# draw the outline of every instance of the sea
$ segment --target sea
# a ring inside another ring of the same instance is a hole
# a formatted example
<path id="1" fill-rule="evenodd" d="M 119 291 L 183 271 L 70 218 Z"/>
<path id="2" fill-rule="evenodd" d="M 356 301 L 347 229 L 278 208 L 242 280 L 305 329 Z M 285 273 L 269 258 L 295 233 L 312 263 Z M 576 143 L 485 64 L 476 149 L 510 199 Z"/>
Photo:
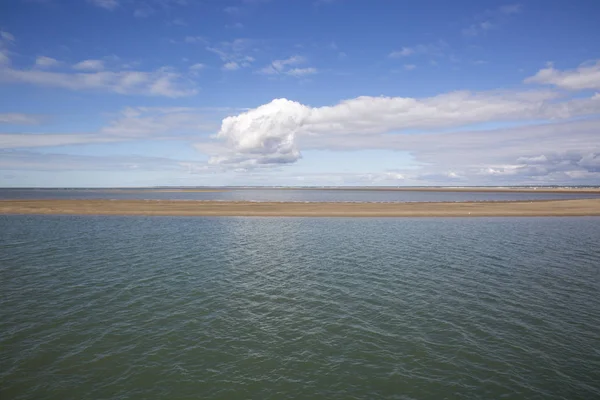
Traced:
<path id="1" fill-rule="evenodd" d="M 363 218 L 70 216 L 0 215 L 0 399 L 525 399 L 600 399 L 600 217 L 504 218 Z M 413 201 L 430 193 L 345 191 L 321 193 L 269 190 L 270 199 L 303 201 L 309 198 L 355 200 L 368 193 L 370 201 Z M 140 196 L 195 197 L 233 195 L 205 193 L 144 193 Z M 436 199 L 465 198 L 475 194 L 441 192 Z M 539 193 L 508 193 L 512 196 L 547 196 Z"/>
<path id="2" fill-rule="evenodd" d="M 0 200 L 27 199 L 84 199 L 141 200 L 239 201 L 276 202 L 453 202 L 476 201 L 521 201 L 600 198 L 600 192 L 547 192 L 541 188 L 539 192 L 533 191 L 470 191 L 462 189 L 457 191 L 405 190 L 376 190 L 351 188 L 337 189 L 302 188 L 303 189 L 283 188 L 217 188 L 202 188 L 196 191 L 171 189 L 134 188 L 128 189 L 39 189 L 0 188 Z"/>

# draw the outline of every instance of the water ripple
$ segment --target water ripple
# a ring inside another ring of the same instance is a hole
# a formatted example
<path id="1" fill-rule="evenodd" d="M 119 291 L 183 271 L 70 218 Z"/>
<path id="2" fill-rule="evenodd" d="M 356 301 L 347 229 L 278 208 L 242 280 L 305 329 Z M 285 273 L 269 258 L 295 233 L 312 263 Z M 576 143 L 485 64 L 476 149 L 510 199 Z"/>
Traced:
<path id="1" fill-rule="evenodd" d="M 133 398 L 252 398 L 427 399 L 474 398 L 583 399 L 600 398 L 600 251 L 600 218 L 460 219 L 357 219 L 0 216 L 0 395 L 1 399 Z"/>

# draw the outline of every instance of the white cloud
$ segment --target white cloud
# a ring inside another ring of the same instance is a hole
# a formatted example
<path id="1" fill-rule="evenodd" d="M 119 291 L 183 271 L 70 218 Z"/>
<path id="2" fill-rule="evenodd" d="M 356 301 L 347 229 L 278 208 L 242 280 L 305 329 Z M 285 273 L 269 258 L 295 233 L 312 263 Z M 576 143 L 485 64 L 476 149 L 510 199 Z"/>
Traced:
<path id="1" fill-rule="evenodd" d="M 91 134 L 22 134 L 0 133 L 0 149 L 19 148 L 47 147 L 68 145 L 90 143 L 101 143 L 119 141 L 123 139 Z"/>
<path id="2" fill-rule="evenodd" d="M 596 63 L 591 65 L 582 65 L 575 69 L 563 71 L 559 71 L 551 65 L 546 68 L 539 71 L 533 76 L 526 79 L 525 83 L 535 83 L 553 85 L 562 89 L 573 90 L 578 90 L 593 89 L 600 90 L 600 61 L 596 61 Z"/>
<path id="3" fill-rule="evenodd" d="M 75 170 L 82 171 L 123 171 L 142 168 L 147 171 L 163 171 L 166 169 L 174 169 L 179 170 L 183 169 L 182 161 L 159 157 L 129 156 L 87 156 L 63 154 L 41 153 L 31 151 L 17 150 L 0 151 L 0 169 L 7 170 L 14 170 L 63 171 L 61 170 L 71 171 Z"/>
<path id="4" fill-rule="evenodd" d="M 54 67 L 60 65 L 59 61 L 53 58 L 44 56 L 38 56 L 35 61 L 35 65 L 41 68 L 49 68 Z"/>
<path id="5" fill-rule="evenodd" d="M 496 26 L 489 21 L 482 21 L 484 22 L 479 22 L 470 26 L 469 27 L 462 30 L 463 35 L 468 36 L 476 36 L 492 29 Z"/>
<path id="6" fill-rule="evenodd" d="M 521 4 L 514 4 L 510 5 L 506 5 L 499 8 L 500 13 L 508 15 L 513 14 L 517 14 L 521 12 L 522 8 Z"/>
<path id="7" fill-rule="evenodd" d="M 9 65 L 11 61 L 10 60 L 9 51 L 5 48 L 12 44 L 15 40 L 14 36 L 8 32 L 0 30 L 0 67 L 5 65 Z"/>
<path id="8" fill-rule="evenodd" d="M 303 68 L 290 68 L 293 66 L 307 62 L 305 58 L 298 55 L 289 57 L 288 59 L 276 60 L 269 65 L 265 67 L 256 72 L 267 75 L 280 75 L 284 74 L 296 77 L 301 77 L 307 75 L 314 74 L 318 72 L 316 68 L 311 67 Z"/>
<path id="9" fill-rule="evenodd" d="M 170 25 L 179 26 L 187 26 L 187 24 L 184 20 L 180 19 L 174 19 L 169 22 Z"/>
<path id="10" fill-rule="evenodd" d="M 349 145 L 345 138 L 364 138 L 363 146 L 375 145 L 383 135 L 389 138 L 406 138 L 402 131 L 445 129 L 492 122 L 565 119 L 585 115 L 595 115 L 600 113 L 600 96 L 582 99 L 564 99 L 558 102 L 558 94 L 550 91 L 536 91 L 514 92 L 510 91 L 474 92 L 463 91 L 444 94 L 428 98 L 376 97 L 365 96 L 343 101 L 336 105 L 314 108 L 286 99 L 277 99 L 258 108 L 224 120 L 218 138 L 225 139 L 230 150 L 221 155 L 215 155 L 214 159 L 222 163 L 263 164 L 271 157 L 281 163 L 295 162 L 299 157 L 299 148 L 296 142 L 297 137 L 317 143 L 319 138 L 330 144 L 337 142 L 343 145 Z M 470 137 L 474 145 L 482 138 Z"/>
<path id="11" fill-rule="evenodd" d="M 231 24 L 226 24 L 225 27 L 229 29 L 240 29 L 244 28 L 244 25 L 242 23 L 238 22 Z"/>
<path id="12" fill-rule="evenodd" d="M 230 14 L 237 14 L 241 11 L 239 7 L 232 6 L 228 6 L 223 9 L 224 12 Z"/>
<path id="13" fill-rule="evenodd" d="M 132 70 L 118 71 L 93 71 L 104 68 L 103 62 L 99 60 L 84 60 L 73 67 L 82 70 L 90 70 L 95 72 L 84 72 L 72 73 L 44 71 L 39 68 L 25 69 L 10 68 L 10 60 L 7 56 L 6 62 L 0 64 L 0 83 L 22 83 L 52 87 L 57 87 L 72 90 L 95 90 L 121 94 L 155 96 L 177 97 L 190 96 L 196 94 L 197 90 L 192 82 L 184 79 L 181 75 L 166 67 L 153 71 L 136 71 Z"/>
<path id="14" fill-rule="evenodd" d="M 5 31 L 1 31 L 0 29 L 0 39 L 1 41 L 10 42 L 14 42 L 15 38 L 11 33 Z"/>
<path id="15" fill-rule="evenodd" d="M 414 64 L 405 64 L 404 67 L 404 69 L 409 71 L 412 70 L 416 69 L 416 65 Z"/>
<path id="16" fill-rule="evenodd" d="M 271 64 L 265 67 L 258 71 L 260 73 L 270 75 L 275 74 L 279 74 L 284 73 L 285 67 L 292 65 L 296 65 L 305 62 L 304 57 L 298 55 L 287 58 L 289 59 L 277 60 L 273 61 Z"/>
<path id="17" fill-rule="evenodd" d="M 180 75 L 167 69 L 161 69 L 149 72 L 133 71 L 124 71 L 114 72 L 106 71 L 83 73 L 63 73 L 43 71 L 34 69 L 29 70 L 25 69 L 0 68 L 0 82 L 11 83 L 24 83 L 42 86 L 55 87 L 73 90 L 96 90 L 121 94 L 134 95 L 177 97 L 196 95 L 197 91 L 192 85 L 185 82 Z"/>
<path id="18" fill-rule="evenodd" d="M 209 134 L 218 130 L 219 124 L 215 118 L 235 112 L 239 113 L 240 109 L 218 108 L 161 107 L 129 107 L 124 109 L 104 127 L 96 132 L 84 133 L 44 134 L 0 133 L 0 148 L 12 148 L 45 147 L 92 143 L 98 143 L 145 139 L 151 138 L 155 140 L 177 140 L 188 141 L 193 139 L 197 140 L 199 136 Z M 0 114 L 0 123 L 19 124 L 35 124 L 43 121 L 43 115 L 16 114 Z"/>
<path id="19" fill-rule="evenodd" d="M 301 156 L 295 142 L 295 135 L 303 124 L 305 119 L 310 113 L 310 108 L 295 102 L 284 99 L 278 99 L 269 103 L 236 116 L 225 118 L 217 137 L 225 141 L 230 149 L 227 153 L 215 156 L 210 160 L 212 164 L 234 164 L 238 166 L 245 166 L 290 163 L 297 161 Z"/>
<path id="20" fill-rule="evenodd" d="M 119 2 L 116 0 L 86 0 L 90 3 L 96 6 L 109 10 L 113 10 L 119 6 Z"/>
<path id="21" fill-rule="evenodd" d="M 0 49 L 0 67 L 10 64 L 10 59 L 8 55 Z"/>
<path id="22" fill-rule="evenodd" d="M 231 61 L 232 62 L 228 62 L 223 65 L 223 69 L 228 71 L 232 71 L 236 70 L 240 68 L 240 66 L 237 62 Z"/>
<path id="23" fill-rule="evenodd" d="M 146 3 L 142 3 L 139 7 L 134 10 L 134 17 L 139 18 L 146 18 L 153 14 L 154 14 L 155 10 L 147 4 Z"/>
<path id="24" fill-rule="evenodd" d="M 28 125 L 37 124 L 41 121 L 41 117 L 37 115 L 17 113 L 0 113 L 0 123 L 13 124 L 21 124 Z"/>
<path id="25" fill-rule="evenodd" d="M 93 60 L 89 59 L 91 60 L 85 60 L 73 65 L 73 68 L 77 70 L 96 71 L 100 71 L 104 69 L 104 62 L 101 60 Z"/>
<path id="26" fill-rule="evenodd" d="M 187 43 L 199 43 L 203 44 L 207 43 L 207 41 L 204 37 L 200 36 L 186 36 L 183 40 Z"/>
<path id="27" fill-rule="evenodd" d="M 206 50 L 217 54 L 224 63 L 223 69 L 228 71 L 250 67 L 255 60 L 253 56 L 249 55 L 248 53 L 255 50 L 252 47 L 255 41 L 248 39 L 236 39 L 230 42 L 222 42 L 214 46 L 207 46 Z"/>
<path id="28" fill-rule="evenodd" d="M 389 55 L 389 57 L 394 58 L 404 57 L 409 56 L 415 53 L 415 49 L 408 47 L 404 47 L 400 50 L 396 51 L 392 51 Z"/>
<path id="29" fill-rule="evenodd" d="M 103 128 L 99 131 L 99 135 L 106 135 L 114 137 L 129 138 L 154 136 L 167 134 L 171 137 L 186 135 L 195 136 L 200 133 L 214 131 L 217 125 L 210 123 L 203 110 L 184 107 L 164 108 L 130 107 L 122 111 L 121 115 L 110 123 L 107 127 Z"/>
<path id="30" fill-rule="evenodd" d="M 450 170 L 470 184 L 529 184 L 538 181 L 547 184 L 554 182 L 568 182 L 574 179 L 600 179 L 600 173 L 600 137 L 596 134 L 600 126 L 600 119 L 525 126 L 485 131 L 462 131 L 407 135 L 346 135 L 342 138 L 334 136 L 322 135 L 315 136 L 299 135 L 297 144 L 299 148 L 306 149 L 352 150 L 383 149 L 410 152 L 419 168 L 400 171 L 412 184 L 444 184 L 448 177 L 443 174 Z"/>
<path id="31" fill-rule="evenodd" d="M 403 47 L 399 50 L 393 51 L 388 55 L 391 58 L 398 58 L 421 55 L 420 56 L 440 57 L 444 55 L 444 51 L 449 46 L 443 41 L 439 41 L 435 43 L 424 44 L 420 44 L 410 47 Z"/>
<path id="32" fill-rule="evenodd" d="M 507 22 L 508 19 L 522 11 L 522 8 L 520 4 L 509 4 L 493 9 L 489 9 L 473 19 L 476 21 L 466 28 L 462 29 L 462 35 L 469 37 L 475 37 L 483 34 L 490 30 L 498 28 L 502 25 Z"/>
<path id="33" fill-rule="evenodd" d="M 306 68 L 294 68 L 284 72 L 288 75 L 296 77 L 302 77 L 308 75 L 316 74 L 318 72 L 316 68 L 310 67 Z"/>
<path id="34" fill-rule="evenodd" d="M 201 63 L 197 63 L 190 66 L 189 69 L 193 71 L 199 71 L 205 68 L 205 65 Z"/>

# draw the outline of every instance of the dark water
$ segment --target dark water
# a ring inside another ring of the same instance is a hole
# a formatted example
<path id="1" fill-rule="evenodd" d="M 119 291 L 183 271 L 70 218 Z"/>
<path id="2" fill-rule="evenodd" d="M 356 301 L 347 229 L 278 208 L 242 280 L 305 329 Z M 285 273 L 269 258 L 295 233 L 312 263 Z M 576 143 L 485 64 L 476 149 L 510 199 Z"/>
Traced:
<path id="1" fill-rule="evenodd" d="M 318 399 L 599 399 L 600 395 L 600 218 L 367 219 L 0 216 L 0 399 Z"/>
<path id="2" fill-rule="evenodd" d="M 135 189 L 121 190 L 81 189 L 0 189 L 0 199 L 122 199 L 173 200 L 211 200 L 234 201 L 317 202 L 440 202 L 540 200 L 589 198 L 600 198 L 600 193 L 558 193 L 494 192 L 444 192 L 422 191 L 387 191 L 365 190 L 330 190 L 308 189 L 299 190 L 281 189 L 243 189 L 208 192 L 164 192 Z"/>

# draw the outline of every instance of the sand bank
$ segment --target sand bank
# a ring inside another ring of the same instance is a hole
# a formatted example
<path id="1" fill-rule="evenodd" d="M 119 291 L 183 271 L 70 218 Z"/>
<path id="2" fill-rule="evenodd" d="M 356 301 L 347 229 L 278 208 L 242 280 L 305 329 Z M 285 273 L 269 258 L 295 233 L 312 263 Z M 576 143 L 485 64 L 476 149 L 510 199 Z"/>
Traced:
<path id="1" fill-rule="evenodd" d="M 600 216 L 600 199 L 578 199 L 572 200 L 480 202 L 436 203 L 336 203 L 258 202 L 143 200 L 0 200 L 0 214 L 51 214 L 74 215 L 117 215 L 166 216 L 293 216 L 316 217 L 470 217 L 487 216 Z"/>
<path id="2" fill-rule="evenodd" d="M 568 193 L 591 194 L 600 194 L 600 188 L 592 187 L 587 188 L 585 187 L 580 188 L 576 187 L 572 188 L 566 187 L 541 187 L 537 188 L 531 187 L 429 187 L 366 187 L 336 187 L 314 188 L 287 187 L 283 188 L 263 188 L 266 189 L 298 190 L 320 190 L 343 191 L 398 191 L 411 192 L 415 191 L 420 192 L 475 192 L 498 193 L 509 193 L 513 192 L 530 193 Z"/>

